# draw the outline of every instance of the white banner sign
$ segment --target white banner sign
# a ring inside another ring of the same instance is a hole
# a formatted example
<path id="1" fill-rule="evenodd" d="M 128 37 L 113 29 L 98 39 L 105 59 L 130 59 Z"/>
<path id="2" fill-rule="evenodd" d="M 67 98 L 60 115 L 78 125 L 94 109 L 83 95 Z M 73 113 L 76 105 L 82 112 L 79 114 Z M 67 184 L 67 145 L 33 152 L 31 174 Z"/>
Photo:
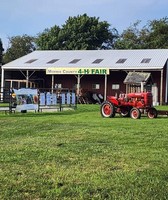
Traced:
<path id="1" fill-rule="evenodd" d="M 93 75 L 105 75 L 107 74 L 108 76 L 109 72 L 109 69 L 101 68 L 60 68 L 50 67 L 46 69 L 46 74 L 51 74 L 49 75 L 56 74 L 74 74 L 74 75 L 78 74 Z"/>
<path id="2" fill-rule="evenodd" d="M 38 108 L 38 96 L 37 89 L 36 89 L 22 88 L 24 89 L 20 89 L 18 90 L 14 89 L 15 96 L 16 98 L 16 102 L 17 106 L 16 107 L 16 111 L 29 110 L 37 110 Z"/>

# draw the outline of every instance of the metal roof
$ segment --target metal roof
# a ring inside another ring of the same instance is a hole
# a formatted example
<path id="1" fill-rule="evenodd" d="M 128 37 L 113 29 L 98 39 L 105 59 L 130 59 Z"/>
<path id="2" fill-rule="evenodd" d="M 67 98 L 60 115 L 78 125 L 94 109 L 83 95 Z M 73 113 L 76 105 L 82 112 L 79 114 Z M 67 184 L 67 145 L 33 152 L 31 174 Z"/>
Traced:
<path id="1" fill-rule="evenodd" d="M 141 49 L 139 50 L 64 50 L 37 50 L 29 54 L 15 60 L 2 66 L 3 69 L 18 69 L 22 70 L 27 69 L 34 70 L 47 69 L 48 67 L 65 68 L 105 68 L 113 70 L 157 70 L 162 69 L 165 65 L 168 59 L 168 49 Z"/>
<path id="2" fill-rule="evenodd" d="M 126 77 L 124 81 L 125 84 L 135 84 L 140 85 L 142 81 L 143 82 L 146 83 L 149 79 L 151 75 L 151 73 L 137 72 L 129 72 Z"/>

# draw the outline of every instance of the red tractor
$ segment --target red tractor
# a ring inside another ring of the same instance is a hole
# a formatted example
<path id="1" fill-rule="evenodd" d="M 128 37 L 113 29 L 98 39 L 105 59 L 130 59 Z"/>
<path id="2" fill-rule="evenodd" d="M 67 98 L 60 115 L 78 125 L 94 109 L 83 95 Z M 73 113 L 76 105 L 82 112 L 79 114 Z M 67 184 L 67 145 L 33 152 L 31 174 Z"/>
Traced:
<path id="1" fill-rule="evenodd" d="M 151 92 L 143 92 L 141 93 L 136 93 L 120 94 L 118 98 L 114 96 L 108 96 L 106 101 L 104 101 L 101 105 L 101 115 L 104 117 L 114 117 L 116 113 L 118 113 L 122 115 L 124 117 L 130 117 L 134 119 L 138 119 L 141 117 L 141 113 L 147 113 L 148 118 L 156 118 L 157 116 L 157 111 L 152 105 L 153 100 Z"/>

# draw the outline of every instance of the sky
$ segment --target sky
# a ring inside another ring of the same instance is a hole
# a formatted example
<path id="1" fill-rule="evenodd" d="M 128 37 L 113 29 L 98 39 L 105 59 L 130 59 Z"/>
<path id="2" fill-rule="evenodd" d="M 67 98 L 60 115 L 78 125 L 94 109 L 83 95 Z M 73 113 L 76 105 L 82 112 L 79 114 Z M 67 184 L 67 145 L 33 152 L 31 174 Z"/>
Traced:
<path id="1" fill-rule="evenodd" d="M 153 20 L 157 20 L 168 16 L 168 0 L 0 0 L 0 37 L 2 41 L 4 47 L 6 50 L 9 46 L 8 38 L 14 36 L 21 36 L 25 34 L 32 36 L 36 36 L 40 33 L 44 31 L 44 29 L 53 27 L 55 25 L 61 26 L 66 23 L 66 20 L 71 16 L 83 15 L 85 13 L 90 17 L 99 17 L 99 21 L 107 21 L 111 25 L 110 28 L 116 28 L 120 33 L 138 20 L 142 21 L 141 22 L 141 26 L 146 25 L 148 21 Z"/>

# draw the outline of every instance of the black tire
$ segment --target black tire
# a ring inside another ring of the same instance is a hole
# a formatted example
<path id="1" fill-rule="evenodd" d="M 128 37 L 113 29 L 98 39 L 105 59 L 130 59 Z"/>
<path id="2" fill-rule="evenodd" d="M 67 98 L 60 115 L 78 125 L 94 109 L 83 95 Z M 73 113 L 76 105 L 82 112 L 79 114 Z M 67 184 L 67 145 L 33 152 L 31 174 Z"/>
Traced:
<path id="1" fill-rule="evenodd" d="M 137 108 L 132 108 L 130 112 L 130 115 L 132 119 L 140 119 L 141 115 L 141 113 L 139 109 Z"/>
<path id="2" fill-rule="evenodd" d="M 157 118 L 158 113 L 156 109 L 155 108 L 152 108 L 148 109 L 147 113 L 147 117 L 151 119 L 156 118 Z"/>
<path id="3" fill-rule="evenodd" d="M 115 109 L 114 105 L 110 102 L 109 101 L 105 101 L 101 104 L 101 108 L 100 111 L 102 116 L 106 118 L 111 118 L 115 116 Z"/>
<path id="4" fill-rule="evenodd" d="M 121 116 L 126 117 L 130 117 L 130 107 L 122 107 L 120 108 Z"/>

